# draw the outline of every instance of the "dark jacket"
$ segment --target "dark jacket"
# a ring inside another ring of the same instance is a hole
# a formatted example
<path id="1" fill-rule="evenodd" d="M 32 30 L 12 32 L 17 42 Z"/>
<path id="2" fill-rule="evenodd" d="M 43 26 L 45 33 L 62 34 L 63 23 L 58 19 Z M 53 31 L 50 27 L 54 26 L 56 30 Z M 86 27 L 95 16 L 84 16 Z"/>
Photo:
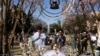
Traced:
<path id="1" fill-rule="evenodd" d="M 63 35 L 59 36 L 61 35 L 57 35 L 55 38 L 55 43 L 61 46 L 64 46 L 65 44 L 65 36 Z"/>

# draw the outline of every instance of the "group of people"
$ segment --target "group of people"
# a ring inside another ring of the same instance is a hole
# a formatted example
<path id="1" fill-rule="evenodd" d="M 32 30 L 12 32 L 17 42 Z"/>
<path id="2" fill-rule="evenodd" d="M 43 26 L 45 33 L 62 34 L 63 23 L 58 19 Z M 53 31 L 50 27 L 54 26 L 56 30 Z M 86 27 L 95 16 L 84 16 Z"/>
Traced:
<path id="1" fill-rule="evenodd" d="M 47 44 L 52 43 L 52 40 L 48 39 L 46 38 L 48 38 L 44 32 L 42 32 L 42 28 L 40 25 L 37 29 L 37 33 L 36 31 L 32 36 L 32 40 L 34 44 L 36 49 L 40 50 L 41 48 L 46 46 Z M 80 54 L 88 52 L 87 51 L 88 43 L 90 39 L 90 35 L 86 32 L 85 31 L 80 34 L 79 35 L 81 36 L 75 36 L 73 37 L 76 43 L 75 43 L 77 47 L 79 55 Z M 67 38 L 63 33 L 63 30 L 61 29 L 60 28 L 57 32 L 57 34 L 55 34 L 54 39 L 54 44 L 57 44 L 59 47 L 60 48 L 67 44 L 71 44 L 71 41 L 72 39 L 69 40 L 70 43 L 68 43 L 68 41 L 66 43 L 66 38 L 68 40 L 68 36 Z M 95 41 L 92 41 L 90 42 L 94 44 Z M 72 37 L 70 36 L 69 36 L 70 38 Z M 93 46 L 93 45 L 92 44 L 92 46 Z"/>
<path id="2" fill-rule="evenodd" d="M 85 32 L 80 33 L 82 34 L 77 34 L 77 36 L 75 38 L 76 42 L 76 46 L 78 50 L 78 53 L 81 54 L 87 51 L 88 43 L 89 37 L 87 33 Z"/>
<path id="3" fill-rule="evenodd" d="M 76 48 L 78 49 L 78 54 L 81 54 L 87 51 L 87 47 L 88 47 L 88 42 L 90 42 L 91 45 L 92 46 L 92 48 L 95 48 L 95 44 L 96 44 L 96 38 L 95 35 L 92 34 L 90 34 L 86 32 L 83 32 L 81 34 L 78 34 L 74 36 L 74 41 L 75 41 Z M 40 26 L 37 27 L 37 32 L 34 33 L 34 34 L 31 36 L 32 43 L 34 45 L 35 49 L 40 50 L 47 45 L 51 45 L 52 46 L 51 44 L 52 43 L 52 40 L 48 38 L 50 38 L 51 37 L 46 35 L 47 34 L 42 31 L 42 27 Z M 53 38 L 54 38 L 54 43 L 53 44 L 55 44 L 59 46 L 59 48 L 62 48 L 63 46 L 66 45 L 66 41 L 67 41 L 67 44 L 70 44 L 72 39 L 71 39 L 67 37 L 63 34 L 63 30 L 61 29 L 58 30 L 57 34 L 54 35 Z M 67 41 L 67 40 L 69 40 Z M 70 41 L 68 42 L 68 41 Z M 70 37 L 70 36 L 69 36 Z M 69 42 L 70 42 L 70 43 Z M 32 46 L 32 45 L 31 46 Z"/>
<path id="4" fill-rule="evenodd" d="M 46 41 L 48 43 L 53 41 L 51 40 L 46 40 L 47 38 L 46 34 L 43 32 L 42 31 L 42 27 L 40 26 L 38 26 L 36 34 L 35 32 L 34 35 L 32 37 L 33 42 L 35 45 L 36 48 L 37 46 L 39 50 L 41 48 L 39 47 L 44 47 L 46 45 Z M 58 32 L 54 38 L 55 40 L 55 44 L 59 45 L 61 47 L 65 45 L 65 36 L 63 34 L 63 30 L 61 29 L 59 29 Z"/>
<path id="5" fill-rule="evenodd" d="M 78 50 L 78 54 L 83 54 L 83 53 L 87 54 L 91 54 L 87 52 L 88 50 L 87 51 L 89 45 L 89 49 L 92 50 L 93 55 L 94 54 L 96 49 L 98 48 L 96 48 L 98 44 L 97 43 L 98 36 L 94 33 L 90 32 L 87 32 L 85 31 L 80 34 L 77 34 L 75 37 L 76 42 L 76 46 Z"/>

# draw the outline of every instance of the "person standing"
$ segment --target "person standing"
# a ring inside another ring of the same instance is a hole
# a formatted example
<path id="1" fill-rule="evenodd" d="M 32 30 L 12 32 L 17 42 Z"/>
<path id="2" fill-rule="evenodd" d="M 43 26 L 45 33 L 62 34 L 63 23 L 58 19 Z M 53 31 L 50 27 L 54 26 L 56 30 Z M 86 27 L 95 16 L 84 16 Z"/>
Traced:
<path id="1" fill-rule="evenodd" d="M 61 47 L 63 47 L 65 44 L 65 35 L 64 37 L 63 32 L 61 28 L 59 31 L 58 29 L 58 33 L 56 37 L 55 38 L 55 43 Z"/>
<path id="2" fill-rule="evenodd" d="M 42 27 L 40 26 L 37 27 L 37 33 L 36 31 L 32 37 L 32 40 L 35 46 L 35 49 L 41 50 L 40 49 L 45 46 L 45 41 L 46 37 L 45 33 L 42 32 Z"/>
<path id="3" fill-rule="evenodd" d="M 79 56 L 82 52 L 80 51 L 82 50 L 81 47 L 82 46 L 81 41 L 81 34 L 77 34 L 75 38 L 76 42 L 76 46 L 78 53 Z"/>
<path id="4" fill-rule="evenodd" d="M 88 37 L 86 32 L 83 32 L 82 35 L 81 40 L 82 38 L 81 42 L 82 40 L 82 53 L 84 53 L 84 50 L 86 54 L 87 50 L 88 42 Z M 85 47 L 85 50 L 84 49 Z"/>

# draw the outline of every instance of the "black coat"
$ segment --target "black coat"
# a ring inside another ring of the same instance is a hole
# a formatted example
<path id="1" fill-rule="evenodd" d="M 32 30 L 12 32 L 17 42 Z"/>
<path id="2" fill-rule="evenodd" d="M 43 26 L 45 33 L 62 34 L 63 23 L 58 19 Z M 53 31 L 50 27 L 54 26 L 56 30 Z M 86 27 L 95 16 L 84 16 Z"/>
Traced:
<path id="1" fill-rule="evenodd" d="M 61 35 L 57 35 L 55 38 L 55 43 L 60 45 L 63 46 L 64 46 L 65 42 L 65 36 L 63 35 L 59 36 Z"/>

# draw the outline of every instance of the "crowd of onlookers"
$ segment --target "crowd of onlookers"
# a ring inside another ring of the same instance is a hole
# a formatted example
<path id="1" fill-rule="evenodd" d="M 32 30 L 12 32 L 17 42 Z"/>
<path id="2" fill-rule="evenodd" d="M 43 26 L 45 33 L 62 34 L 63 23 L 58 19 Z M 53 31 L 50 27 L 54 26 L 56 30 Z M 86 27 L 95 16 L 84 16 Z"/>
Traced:
<path id="1" fill-rule="evenodd" d="M 78 52 L 78 55 L 85 53 L 88 54 L 90 53 L 87 53 L 88 44 L 89 46 L 90 44 L 90 48 L 93 52 L 96 48 L 97 41 L 97 37 L 96 34 L 95 34 L 88 32 L 84 31 L 78 34 L 67 34 L 65 35 L 62 29 L 59 29 L 56 34 L 47 34 L 43 32 L 42 33 L 42 28 L 40 25 L 37 29 L 37 30 L 38 31 L 31 35 L 27 34 L 26 34 L 24 38 L 21 38 L 23 37 L 19 34 L 17 34 L 17 37 L 20 37 L 17 39 L 19 39 L 21 43 L 28 43 L 30 37 L 31 42 L 30 40 L 31 44 L 30 43 L 28 47 L 32 48 L 30 46 L 34 47 L 34 49 L 40 50 L 42 48 L 49 45 L 50 47 L 51 45 L 51 50 L 55 44 L 56 44 L 59 49 L 65 46 L 65 45 L 72 46 L 73 50 L 75 49 L 76 51 L 74 52 Z"/>

